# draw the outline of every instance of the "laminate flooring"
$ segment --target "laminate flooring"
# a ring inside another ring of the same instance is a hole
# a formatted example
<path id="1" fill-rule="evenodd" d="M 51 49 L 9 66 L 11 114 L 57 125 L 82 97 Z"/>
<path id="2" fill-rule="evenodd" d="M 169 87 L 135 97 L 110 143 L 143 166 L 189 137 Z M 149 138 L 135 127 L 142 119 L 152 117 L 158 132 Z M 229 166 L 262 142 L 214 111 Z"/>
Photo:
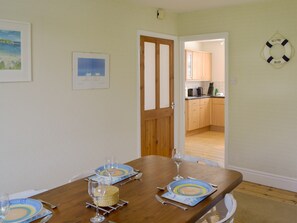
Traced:
<path id="1" fill-rule="evenodd" d="M 205 132 L 185 137 L 185 154 L 201 157 L 218 162 L 221 167 L 224 167 L 224 162 L 225 152 L 224 148 L 225 144 L 225 136 L 224 132 L 208 131 Z"/>

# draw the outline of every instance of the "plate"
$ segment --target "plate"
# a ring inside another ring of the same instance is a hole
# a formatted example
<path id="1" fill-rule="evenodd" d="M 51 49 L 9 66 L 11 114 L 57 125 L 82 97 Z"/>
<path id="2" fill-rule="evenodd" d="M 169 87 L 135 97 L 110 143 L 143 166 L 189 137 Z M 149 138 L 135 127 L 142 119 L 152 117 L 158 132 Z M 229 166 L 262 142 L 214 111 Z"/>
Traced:
<path id="1" fill-rule="evenodd" d="M 174 181 L 167 186 L 167 188 L 169 192 L 179 196 L 186 197 L 202 197 L 206 196 L 210 194 L 214 191 L 213 187 L 211 185 L 204 181 L 191 179 L 181 179 L 183 180 Z"/>
<path id="2" fill-rule="evenodd" d="M 4 223 L 16 223 L 23 222 L 33 217 L 39 213 L 42 210 L 43 206 L 40 201 L 34 199 L 30 199 L 26 198 L 28 199 L 16 199 L 10 200 L 10 209 L 4 221 Z"/>
<path id="3" fill-rule="evenodd" d="M 111 172 L 111 176 L 114 178 L 119 178 L 125 176 L 129 174 L 133 171 L 133 168 L 130 166 L 123 164 L 118 164 L 118 167 L 112 170 Z M 109 176 L 107 171 L 104 166 L 101 166 L 95 170 L 96 174 L 100 176 L 107 177 Z"/>

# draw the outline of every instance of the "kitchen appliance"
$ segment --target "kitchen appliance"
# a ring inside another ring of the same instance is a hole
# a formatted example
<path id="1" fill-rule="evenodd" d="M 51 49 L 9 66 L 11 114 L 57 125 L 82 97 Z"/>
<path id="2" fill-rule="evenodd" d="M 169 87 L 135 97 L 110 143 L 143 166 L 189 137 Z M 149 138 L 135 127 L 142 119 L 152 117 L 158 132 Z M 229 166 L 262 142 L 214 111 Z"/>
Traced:
<path id="1" fill-rule="evenodd" d="M 190 96 L 194 96 L 194 90 L 190 88 L 188 90 L 188 94 L 189 98 Z"/>
<path id="2" fill-rule="evenodd" d="M 197 90 L 197 96 L 200 97 L 203 95 L 203 88 L 202 87 L 198 87 Z"/>
<path id="3" fill-rule="evenodd" d="M 213 84 L 215 83 L 211 82 L 209 83 L 208 94 L 206 95 L 211 96 L 213 96 L 214 92 L 214 88 Z"/>

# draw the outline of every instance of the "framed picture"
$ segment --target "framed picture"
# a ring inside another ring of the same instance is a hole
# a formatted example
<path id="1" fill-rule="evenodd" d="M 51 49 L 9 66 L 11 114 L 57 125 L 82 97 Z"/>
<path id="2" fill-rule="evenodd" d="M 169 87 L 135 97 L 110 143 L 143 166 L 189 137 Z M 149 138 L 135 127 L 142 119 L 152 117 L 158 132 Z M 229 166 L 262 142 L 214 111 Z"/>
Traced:
<path id="1" fill-rule="evenodd" d="M 105 88 L 109 88 L 109 57 L 107 54 L 89 53 L 85 53 L 73 52 L 73 89 L 86 89 Z"/>
<path id="2" fill-rule="evenodd" d="M 32 81 L 31 66 L 31 27 L 30 23 L 21 22 L 5 20 L 0 20 L 0 82 L 9 82 L 28 81 Z"/>

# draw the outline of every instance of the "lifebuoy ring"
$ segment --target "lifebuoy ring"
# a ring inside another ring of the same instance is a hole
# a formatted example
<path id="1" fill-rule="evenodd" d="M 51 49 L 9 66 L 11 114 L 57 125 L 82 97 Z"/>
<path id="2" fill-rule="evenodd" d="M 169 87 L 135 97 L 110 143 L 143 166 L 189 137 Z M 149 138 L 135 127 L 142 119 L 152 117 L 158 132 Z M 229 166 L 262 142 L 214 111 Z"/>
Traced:
<path id="1" fill-rule="evenodd" d="M 279 38 L 277 39 L 273 39 L 269 41 L 267 41 L 263 51 L 266 61 L 271 64 L 281 64 L 285 63 L 289 61 L 292 53 L 292 50 L 291 45 L 287 39 L 283 39 Z M 285 54 L 279 58 L 274 58 L 274 57 L 270 55 L 270 50 L 275 44 L 279 44 L 283 46 L 285 50 Z"/>

